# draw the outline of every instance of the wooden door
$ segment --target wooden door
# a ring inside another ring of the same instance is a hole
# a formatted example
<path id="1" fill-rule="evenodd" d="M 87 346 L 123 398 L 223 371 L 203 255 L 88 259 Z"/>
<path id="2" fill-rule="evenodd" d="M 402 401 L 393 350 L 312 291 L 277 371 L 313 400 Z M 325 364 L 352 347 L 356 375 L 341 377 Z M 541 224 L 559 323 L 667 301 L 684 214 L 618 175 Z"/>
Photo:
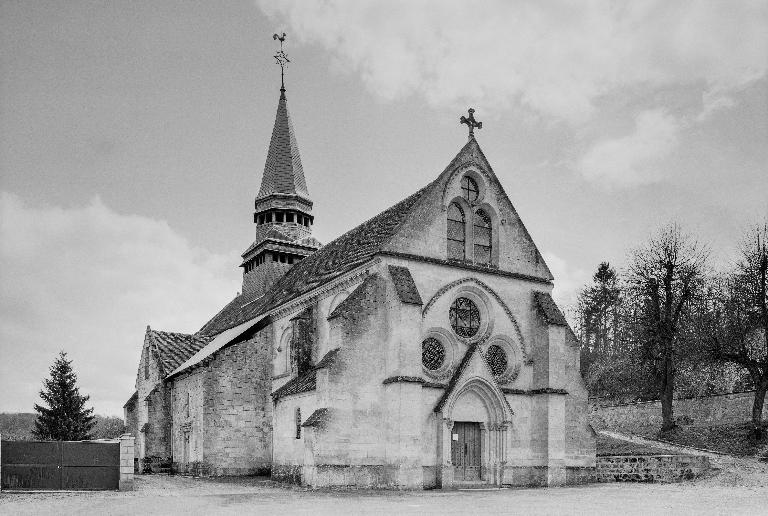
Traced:
<path id="1" fill-rule="evenodd" d="M 474 422 L 454 422 L 452 433 L 451 461 L 454 466 L 454 479 L 460 481 L 481 480 L 481 438 L 480 423 Z"/>

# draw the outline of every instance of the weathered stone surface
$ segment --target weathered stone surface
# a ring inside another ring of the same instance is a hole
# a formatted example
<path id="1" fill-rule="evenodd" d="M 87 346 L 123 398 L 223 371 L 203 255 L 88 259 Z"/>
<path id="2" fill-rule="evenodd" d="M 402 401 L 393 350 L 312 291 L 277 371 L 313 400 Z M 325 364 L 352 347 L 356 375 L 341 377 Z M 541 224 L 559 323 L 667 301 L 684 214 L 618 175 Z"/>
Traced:
<path id="1" fill-rule="evenodd" d="M 709 458 L 702 456 L 674 455 L 660 455 L 658 456 L 602 456 L 597 458 L 596 476 L 598 482 L 645 482 L 668 483 L 695 479 L 706 473 L 710 468 Z"/>

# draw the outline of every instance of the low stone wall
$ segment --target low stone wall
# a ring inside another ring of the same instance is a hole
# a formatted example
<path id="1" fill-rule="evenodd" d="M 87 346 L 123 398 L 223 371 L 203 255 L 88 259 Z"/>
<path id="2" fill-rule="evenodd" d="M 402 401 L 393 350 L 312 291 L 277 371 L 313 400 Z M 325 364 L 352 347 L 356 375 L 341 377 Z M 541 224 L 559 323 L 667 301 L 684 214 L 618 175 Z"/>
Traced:
<path id="1" fill-rule="evenodd" d="M 640 482 L 671 483 L 694 479 L 700 477 L 710 469 L 709 457 L 701 456 L 677 455 L 667 455 L 647 456 L 628 455 L 624 456 L 607 456 L 597 457 L 597 482 Z"/>
<path id="2" fill-rule="evenodd" d="M 673 401 L 674 416 L 678 424 L 702 425 L 713 424 L 738 423 L 748 421 L 751 417 L 752 404 L 754 396 L 753 391 L 733 394 L 677 399 Z M 597 429 L 621 429 L 630 430 L 645 427 L 661 427 L 661 401 L 652 401 L 618 405 L 605 405 L 598 400 L 590 399 L 590 423 Z M 763 415 L 763 419 L 768 419 L 768 403 L 765 404 Z"/>

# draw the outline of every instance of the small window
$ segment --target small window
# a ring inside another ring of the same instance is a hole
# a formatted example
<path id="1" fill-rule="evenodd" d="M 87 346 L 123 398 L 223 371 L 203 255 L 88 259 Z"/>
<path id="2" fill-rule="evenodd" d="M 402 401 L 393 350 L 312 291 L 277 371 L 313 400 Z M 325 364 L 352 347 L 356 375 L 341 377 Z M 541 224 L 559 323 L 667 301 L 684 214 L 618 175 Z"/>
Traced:
<path id="1" fill-rule="evenodd" d="M 286 216 L 286 222 L 293 223 L 294 221 L 294 214 L 292 213 L 287 213 Z"/>
<path id="2" fill-rule="evenodd" d="M 267 213 L 265 217 L 267 223 L 271 223 L 272 221 L 272 213 L 270 212 L 271 213 Z"/>
<path id="3" fill-rule="evenodd" d="M 297 406 L 296 411 L 295 417 L 296 429 L 296 439 L 300 439 L 301 437 L 301 410 Z"/>
<path id="4" fill-rule="evenodd" d="M 277 212 L 276 215 L 276 222 L 281 223 L 284 221 L 284 214 L 281 212 Z"/>
<path id="5" fill-rule="evenodd" d="M 471 203 L 477 200 L 479 196 L 479 190 L 477 184 L 474 179 L 468 176 L 463 176 L 461 183 L 462 195 L 465 199 Z"/>
<path id="6" fill-rule="evenodd" d="M 486 360 L 494 376 L 499 376 L 506 372 L 508 365 L 507 355 L 501 346 L 495 344 L 488 347 L 486 355 Z"/>
<path id="7" fill-rule="evenodd" d="M 190 394 L 188 391 L 186 394 L 185 411 L 187 419 L 190 415 Z"/>
<path id="8" fill-rule="evenodd" d="M 441 368 L 445 360 L 446 350 L 442 343 L 438 340 L 434 338 L 427 338 L 422 343 L 422 363 L 425 368 L 431 371 L 435 371 Z"/>
<path id="9" fill-rule="evenodd" d="M 492 230 L 490 217 L 482 210 L 478 210 L 475 214 L 473 224 L 474 246 L 474 259 L 475 263 L 483 265 L 491 265 Z"/>
<path id="10" fill-rule="evenodd" d="M 465 230 L 465 218 L 463 210 L 453 202 L 448 208 L 447 233 L 448 259 L 459 260 L 464 260 L 466 256 L 465 253 Z"/>
<path id="11" fill-rule="evenodd" d="M 473 336 L 478 332 L 480 324 L 480 312 L 474 302 L 467 298 L 463 297 L 459 297 L 452 303 L 449 313 L 449 317 L 451 326 L 458 336 L 467 338 Z"/>

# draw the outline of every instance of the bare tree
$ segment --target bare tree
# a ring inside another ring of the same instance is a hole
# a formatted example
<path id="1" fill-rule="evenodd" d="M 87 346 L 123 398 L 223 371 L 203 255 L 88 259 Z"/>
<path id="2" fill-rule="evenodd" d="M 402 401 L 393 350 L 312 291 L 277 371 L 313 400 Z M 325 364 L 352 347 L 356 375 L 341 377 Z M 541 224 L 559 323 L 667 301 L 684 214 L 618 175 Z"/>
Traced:
<path id="1" fill-rule="evenodd" d="M 679 352 L 679 329 L 690 303 L 703 281 L 709 250 L 690 236 L 683 233 L 677 224 L 671 224 L 664 227 L 642 247 L 635 250 L 632 254 L 627 277 L 639 306 L 637 323 L 641 330 L 645 356 L 652 361 L 654 374 L 662 406 L 662 431 L 671 430 L 674 426 L 673 403 L 676 356 Z"/>
<path id="2" fill-rule="evenodd" d="M 751 376 L 755 389 L 752 412 L 753 433 L 757 439 L 763 438 L 762 412 L 768 387 L 768 288 L 767 284 L 768 268 L 768 222 L 753 227 L 746 233 L 741 246 L 741 259 L 732 273 L 721 279 L 710 298 L 712 307 L 707 311 L 708 316 L 702 326 L 705 335 L 704 340 L 710 343 L 710 350 L 715 359 L 730 362 L 745 368 Z"/>

